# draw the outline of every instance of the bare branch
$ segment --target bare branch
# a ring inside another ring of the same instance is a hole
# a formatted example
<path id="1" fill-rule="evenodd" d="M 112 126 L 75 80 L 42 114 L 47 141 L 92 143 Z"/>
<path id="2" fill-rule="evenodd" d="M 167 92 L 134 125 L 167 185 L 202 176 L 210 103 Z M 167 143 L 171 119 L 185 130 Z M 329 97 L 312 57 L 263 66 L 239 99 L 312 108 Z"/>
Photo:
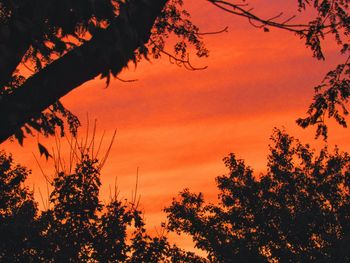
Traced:
<path id="1" fill-rule="evenodd" d="M 187 59 L 184 59 L 177 57 L 169 52 L 160 47 L 153 41 L 150 43 L 155 46 L 159 51 L 159 52 L 164 54 L 169 57 L 169 62 L 172 64 L 174 64 L 180 67 L 183 66 L 188 70 L 195 71 L 199 70 L 203 70 L 207 68 L 207 66 L 201 67 L 196 67 L 192 65 L 190 61 L 189 54 L 187 55 Z"/>

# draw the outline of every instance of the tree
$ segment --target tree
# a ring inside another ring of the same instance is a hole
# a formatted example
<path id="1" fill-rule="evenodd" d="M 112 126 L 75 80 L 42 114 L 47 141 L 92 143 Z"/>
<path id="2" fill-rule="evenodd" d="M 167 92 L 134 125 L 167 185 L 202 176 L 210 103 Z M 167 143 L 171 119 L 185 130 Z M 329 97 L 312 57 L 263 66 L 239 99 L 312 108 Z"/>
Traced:
<path id="1" fill-rule="evenodd" d="M 35 247 L 32 241 L 36 239 L 36 233 L 35 218 L 37 214 L 37 206 L 33 198 L 33 194 L 28 188 L 24 186 L 24 181 L 31 172 L 25 168 L 19 165 L 15 165 L 11 155 L 6 155 L 2 150 L 0 153 L 0 215 L 0 261 L 5 262 L 24 262 L 34 257 L 33 247 Z"/>
<path id="2" fill-rule="evenodd" d="M 139 210 L 135 201 L 119 200 L 116 192 L 108 204 L 102 204 L 99 199 L 100 173 L 104 158 L 100 161 L 94 157 L 92 152 L 86 148 L 75 149 L 72 161 L 72 170 L 64 171 L 57 166 L 57 171 L 51 183 L 53 190 L 49 195 L 48 206 L 45 211 L 39 211 L 32 192 L 22 184 L 30 173 L 27 169 L 19 165 L 14 165 L 11 157 L 0 151 L 0 188 L 1 192 L 0 203 L 0 262 L 6 262 L 200 262 L 206 262 L 204 259 L 190 252 L 185 251 L 170 243 L 165 235 L 153 237 L 147 234 L 143 217 L 143 213 Z"/>
<path id="3" fill-rule="evenodd" d="M 164 46 L 164 39 L 170 32 L 181 37 L 180 42 L 175 45 L 175 52 L 184 58 L 186 50 L 185 41 L 196 46 L 199 57 L 207 54 L 196 34 L 198 30 L 187 18 L 188 13 L 181 10 L 182 0 L 133 0 L 127 1 L 109 0 L 96 2 L 84 0 L 79 2 L 66 0 L 59 3 L 52 1 L 36 0 L 38 1 L 1 1 L 0 6 L 2 46 L 0 57 L 2 71 L 0 82 L 1 89 L 0 116 L 1 129 L 0 134 L 0 141 L 3 141 L 13 134 L 21 143 L 25 132 L 30 134 L 32 129 L 48 134 L 52 134 L 56 126 L 61 127 L 62 135 L 64 124 L 61 117 L 67 118 L 71 132 L 75 132 L 79 122 L 58 100 L 73 89 L 99 75 L 106 78 L 109 83 L 110 74 L 115 76 L 131 61 L 137 62 L 142 56 L 147 57 L 150 52 L 144 45 L 151 39 L 152 43 L 151 50 L 153 55 L 157 57 Z M 24 64 L 28 62 L 34 63 L 34 74 L 27 79 L 16 70 L 20 63 Z M 49 112 L 41 113 L 48 108 Z"/>
<path id="4" fill-rule="evenodd" d="M 280 28 L 294 33 L 301 38 L 305 40 L 305 45 L 311 49 L 315 58 L 322 60 L 326 59 L 321 43 L 329 35 L 334 36 L 334 43 L 339 46 L 339 50 L 344 58 L 344 62 L 340 64 L 326 75 L 321 84 L 315 87 L 315 96 L 307 112 L 307 117 L 298 119 L 297 124 L 304 128 L 314 125 L 317 125 L 316 137 L 322 136 L 325 140 L 328 134 L 328 130 L 326 122 L 327 118 L 333 118 L 340 126 L 347 127 L 345 116 L 349 115 L 346 105 L 350 96 L 350 46 L 349 37 L 350 31 L 349 0 L 324 0 L 320 1 L 316 0 L 297 0 L 299 11 L 307 11 L 310 9 L 315 15 L 308 13 L 310 20 L 303 23 L 291 23 L 295 16 L 283 18 L 283 11 L 272 18 L 266 19 L 261 18 L 253 13 L 250 7 L 243 0 L 241 4 L 231 1 L 207 0 L 219 8 L 236 16 L 245 17 L 255 27 L 263 29 L 265 32 L 269 32 L 271 28 Z"/>
<path id="5" fill-rule="evenodd" d="M 168 213 L 168 230 L 189 234 L 193 238 L 196 247 L 206 251 L 210 261 L 219 262 L 346 262 L 350 260 L 350 254 L 347 248 L 350 235 L 350 158 L 348 153 L 342 153 L 337 148 L 330 154 L 327 148 L 322 149 L 318 155 L 308 145 L 304 145 L 284 132 L 276 129 L 271 139 L 273 144 L 270 148 L 266 174 L 254 175 L 251 168 L 233 154 L 224 159 L 225 164 L 229 171 L 228 174 L 217 177 L 216 182 L 220 192 L 217 204 L 206 204 L 202 194 L 192 193 L 187 189 L 180 193 L 179 197 L 173 200 L 172 205 L 164 210 Z"/>
<path id="6" fill-rule="evenodd" d="M 191 21 L 188 12 L 182 8 L 183 0 L 111 0 L 91 1 L 85 0 L 73 1 L 65 0 L 60 2 L 39 0 L 31 1 L 2 0 L 0 4 L 0 123 L 0 143 L 14 134 L 21 144 L 25 134 L 31 134 L 34 129 L 47 135 L 53 134 L 56 127 L 60 127 L 63 136 L 65 119 L 73 134 L 79 125 L 78 119 L 59 102 L 60 98 L 83 83 L 100 75 L 106 78 L 108 83 L 111 75 L 116 76 L 131 61 L 136 62 L 142 58 L 152 56 L 157 59 L 162 53 L 191 69 L 195 69 L 187 58 L 187 44 L 195 45 L 198 56 L 206 56 L 207 52 L 200 38 L 201 32 Z M 320 43 L 326 34 L 333 34 L 343 53 L 349 53 L 348 35 L 349 31 L 349 1 L 339 0 L 310 1 L 306 0 L 298 0 L 299 12 L 311 8 L 315 10 L 316 17 L 305 23 L 291 23 L 293 17 L 285 18 L 280 14 L 272 18 L 264 19 L 254 14 L 244 1 L 237 3 L 230 1 L 204 0 L 234 15 L 247 18 L 249 22 L 267 32 L 273 27 L 280 28 L 293 32 L 306 40 L 306 45 L 310 47 L 318 59 L 324 58 Z M 327 79 L 317 90 L 314 103 L 310 106 L 309 117 L 297 121 L 301 126 L 318 125 L 318 135 L 326 135 L 325 114 L 335 118 L 341 125 L 347 126 L 343 115 L 348 115 L 344 104 L 350 95 L 348 77 L 349 60 L 328 75 Z M 179 42 L 174 45 L 174 55 L 164 50 L 166 39 L 170 33 L 179 37 Z M 32 64 L 33 74 L 29 76 L 22 73 L 21 68 L 28 67 L 27 63 Z"/>

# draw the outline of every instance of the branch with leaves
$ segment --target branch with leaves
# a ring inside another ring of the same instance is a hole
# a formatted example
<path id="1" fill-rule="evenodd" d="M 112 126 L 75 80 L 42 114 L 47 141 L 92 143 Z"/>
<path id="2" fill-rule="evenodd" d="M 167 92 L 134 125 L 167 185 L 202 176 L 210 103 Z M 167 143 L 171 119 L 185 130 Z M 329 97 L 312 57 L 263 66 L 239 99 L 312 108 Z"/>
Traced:
<path id="1" fill-rule="evenodd" d="M 263 30 L 268 33 L 271 28 L 275 28 L 289 31 L 294 33 L 305 41 L 305 45 L 311 49 L 314 57 L 321 60 L 325 60 L 325 55 L 322 47 L 322 43 L 326 36 L 334 37 L 334 44 L 338 45 L 340 53 L 347 58 L 345 62 L 340 64 L 333 70 L 328 73 L 321 84 L 315 87 L 315 93 L 314 99 L 307 112 L 308 117 L 297 119 L 297 124 L 304 128 L 315 125 L 317 126 L 316 137 L 322 136 L 325 140 L 328 134 L 327 119 L 332 118 L 343 127 L 347 127 L 346 118 L 348 114 L 347 106 L 350 91 L 349 84 L 350 80 L 349 67 L 350 45 L 350 17 L 349 13 L 350 5 L 350 1 L 336 0 L 313 1 L 305 0 L 298 0 L 299 13 L 312 9 L 315 14 L 312 19 L 303 23 L 292 23 L 297 17 L 297 14 L 283 19 L 283 12 L 279 13 L 271 18 L 262 18 L 255 14 L 253 8 L 244 0 L 238 3 L 230 0 L 207 0 L 212 4 L 228 13 L 248 19 L 249 23 L 255 27 Z"/>

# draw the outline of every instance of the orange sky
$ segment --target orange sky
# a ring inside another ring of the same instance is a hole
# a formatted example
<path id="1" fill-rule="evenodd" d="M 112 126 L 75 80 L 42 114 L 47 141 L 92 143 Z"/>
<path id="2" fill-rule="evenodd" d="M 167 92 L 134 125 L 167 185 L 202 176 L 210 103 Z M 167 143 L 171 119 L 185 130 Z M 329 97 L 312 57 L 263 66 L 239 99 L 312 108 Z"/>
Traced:
<path id="1" fill-rule="evenodd" d="M 303 130 L 295 125 L 295 120 L 304 114 L 311 100 L 313 92 L 312 87 L 318 84 L 327 71 L 337 64 L 338 59 L 335 46 L 327 45 L 327 62 L 316 61 L 305 47 L 302 41 L 292 34 L 274 29 L 269 34 L 252 27 L 246 21 L 227 14 L 204 2 L 199 5 L 196 0 L 189 3 L 189 8 L 193 15 L 193 19 L 200 24 L 202 31 L 215 31 L 229 25 L 229 33 L 206 37 L 205 41 L 210 52 L 210 57 L 206 59 L 193 59 L 193 64 L 199 66 L 208 65 L 208 70 L 192 72 L 170 64 L 167 58 L 159 61 L 143 62 L 138 65 L 136 71 L 133 65 L 120 76 L 125 79 L 139 79 L 133 83 L 123 83 L 116 80 L 105 90 L 105 82 L 97 79 L 89 82 L 68 95 L 63 100 L 64 104 L 81 118 L 82 122 L 86 122 L 86 112 L 93 119 L 98 118 L 97 137 L 105 130 L 107 139 L 112 136 L 113 130 L 117 128 L 117 136 L 108 161 L 103 170 L 101 195 L 104 200 L 108 199 L 109 185 L 113 185 L 116 177 L 122 196 L 130 198 L 135 184 L 137 166 L 139 169 L 139 186 L 138 191 L 141 195 L 141 206 L 145 211 L 147 224 L 152 228 L 158 225 L 165 217 L 161 209 L 170 203 L 172 197 L 185 187 L 202 192 L 211 199 L 216 196 L 214 178 L 226 171 L 221 159 L 232 151 L 258 171 L 262 171 L 265 167 L 269 138 L 274 127 L 285 127 L 288 132 L 306 142 L 316 145 L 323 144 L 313 140 L 314 129 Z M 32 152 L 38 155 L 35 143 L 37 139 L 27 139 L 23 148 L 14 143 L 4 143 L 5 149 L 14 153 L 15 160 L 32 168 L 33 174 L 28 181 L 29 185 L 44 192 L 45 186 L 44 180 L 35 163 Z M 285 1 L 283 7 L 278 0 L 272 0 L 268 6 L 261 4 L 267 1 L 252 1 L 259 13 L 268 17 L 283 9 L 293 14 L 287 7 L 296 7 L 295 0 Z M 331 126 L 329 143 L 341 145 L 340 149 L 350 151 L 349 130 Z M 43 167 L 48 174 L 52 173 L 53 167 L 42 158 Z M 50 147 L 53 141 L 40 139 Z"/>

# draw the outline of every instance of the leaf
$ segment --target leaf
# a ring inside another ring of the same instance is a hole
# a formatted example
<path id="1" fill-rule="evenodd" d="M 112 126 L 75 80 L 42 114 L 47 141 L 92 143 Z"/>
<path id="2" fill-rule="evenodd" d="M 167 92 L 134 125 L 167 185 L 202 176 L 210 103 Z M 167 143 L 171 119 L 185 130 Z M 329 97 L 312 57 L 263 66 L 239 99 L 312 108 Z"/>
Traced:
<path id="1" fill-rule="evenodd" d="M 52 158 L 51 154 L 49 153 L 46 147 L 39 143 L 38 144 L 39 151 L 41 156 L 44 155 L 46 159 L 47 161 L 49 157 Z"/>
<path id="2" fill-rule="evenodd" d="M 23 140 L 25 137 L 23 132 L 22 129 L 18 129 L 14 134 L 14 136 L 17 140 L 22 147 L 23 145 Z"/>

